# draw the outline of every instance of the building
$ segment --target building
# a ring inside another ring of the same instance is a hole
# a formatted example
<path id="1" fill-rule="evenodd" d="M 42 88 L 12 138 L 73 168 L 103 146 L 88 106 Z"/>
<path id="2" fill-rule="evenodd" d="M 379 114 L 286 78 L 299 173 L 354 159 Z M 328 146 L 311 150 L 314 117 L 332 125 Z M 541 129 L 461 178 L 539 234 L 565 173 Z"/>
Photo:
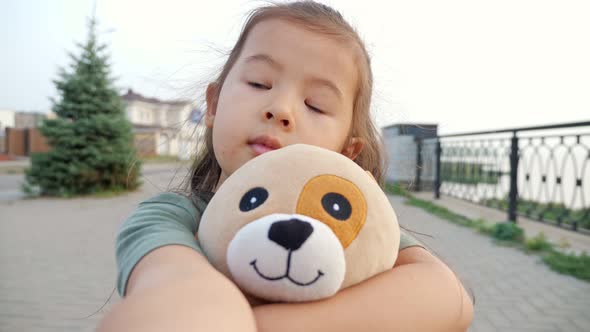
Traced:
<path id="1" fill-rule="evenodd" d="M 12 110 L 0 110 L 0 134 L 4 133 L 6 127 L 14 127 L 15 125 L 15 116 L 16 112 Z"/>
<path id="2" fill-rule="evenodd" d="M 129 89 L 122 97 L 125 103 L 126 116 L 133 126 L 135 145 L 139 156 L 175 156 L 182 160 L 187 160 L 195 153 L 196 143 L 200 141 L 204 132 L 203 125 L 199 125 L 200 113 L 195 109 L 190 101 L 165 101 L 154 98 L 148 98 Z"/>
<path id="3" fill-rule="evenodd" d="M 438 124 L 430 124 L 408 123 L 404 123 L 402 124 L 393 124 L 386 127 L 382 128 L 383 134 L 391 137 L 396 136 L 409 136 L 416 137 L 424 139 L 433 138 L 437 136 Z"/>
<path id="4" fill-rule="evenodd" d="M 382 133 L 386 152 L 388 160 L 388 167 L 386 175 L 386 181 L 407 184 L 410 189 L 415 189 L 414 186 L 418 179 L 418 174 L 420 174 L 420 186 L 424 189 L 432 186 L 434 181 L 435 144 L 433 139 L 437 137 L 438 133 L 438 124 L 404 123 L 402 124 L 395 124 L 382 128 Z M 423 166 L 418 171 L 418 152 L 419 148 L 421 152 L 420 158 Z"/>
<path id="5" fill-rule="evenodd" d="M 0 153 L 6 153 L 6 128 L 10 128 L 15 126 L 15 111 L 11 110 L 0 110 Z"/>
<path id="6" fill-rule="evenodd" d="M 48 118 L 48 114 L 44 113 L 36 112 L 16 112 L 14 116 L 14 127 L 19 129 L 24 128 L 34 128 L 39 127 L 44 119 Z"/>
<path id="7" fill-rule="evenodd" d="M 42 121 L 47 118 L 54 118 L 55 114 L 51 113 L 33 112 L 6 110 L 0 110 L 0 153 L 4 153 L 15 156 L 27 156 L 31 153 L 38 152 L 45 152 L 50 149 L 45 140 L 37 128 L 41 125 Z"/>

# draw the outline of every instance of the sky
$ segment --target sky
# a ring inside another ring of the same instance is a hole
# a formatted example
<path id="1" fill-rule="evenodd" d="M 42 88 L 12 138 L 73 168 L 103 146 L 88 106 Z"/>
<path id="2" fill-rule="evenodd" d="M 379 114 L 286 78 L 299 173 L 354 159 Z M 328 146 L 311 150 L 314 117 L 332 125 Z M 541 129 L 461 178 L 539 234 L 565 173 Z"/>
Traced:
<path id="1" fill-rule="evenodd" d="M 590 120 L 590 1 L 556 0 L 446 0 L 338 1 L 320 1 L 337 8 L 359 32 L 371 54 L 374 77 L 373 116 L 379 126 L 401 123 L 439 124 L 439 133 L 445 134 Z M 0 17 L 0 109 L 49 112 L 51 106 L 50 97 L 57 97 L 53 81 L 57 77 L 58 69 L 69 65 L 68 52 L 77 53 L 76 43 L 86 41 L 87 18 L 96 10 L 99 40 L 107 44 L 117 87 L 123 92 L 129 88 L 148 97 L 201 100 L 206 84 L 223 62 L 223 52 L 231 48 L 238 35 L 247 11 L 265 2 L 228 0 L 202 1 L 173 0 L 161 1 L 117 0 L 2 0 Z"/>

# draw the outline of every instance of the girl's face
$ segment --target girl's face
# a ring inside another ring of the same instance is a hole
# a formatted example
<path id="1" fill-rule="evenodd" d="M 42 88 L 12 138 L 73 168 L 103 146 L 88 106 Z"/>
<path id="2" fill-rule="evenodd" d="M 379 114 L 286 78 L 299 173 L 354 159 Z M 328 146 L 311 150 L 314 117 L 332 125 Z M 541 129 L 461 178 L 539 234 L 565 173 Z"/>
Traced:
<path id="1" fill-rule="evenodd" d="M 354 99 L 358 80 L 357 68 L 352 49 L 343 43 L 284 20 L 273 19 L 258 23 L 250 32 L 239 57 L 228 74 L 216 103 L 214 96 L 214 89 L 210 87 L 207 92 L 207 104 L 206 125 L 212 127 L 214 152 L 222 171 L 219 184 L 246 162 L 262 153 L 296 143 L 310 144 L 340 152 L 353 159 L 363 146 L 357 138 L 347 139 L 351 126 Z"/>

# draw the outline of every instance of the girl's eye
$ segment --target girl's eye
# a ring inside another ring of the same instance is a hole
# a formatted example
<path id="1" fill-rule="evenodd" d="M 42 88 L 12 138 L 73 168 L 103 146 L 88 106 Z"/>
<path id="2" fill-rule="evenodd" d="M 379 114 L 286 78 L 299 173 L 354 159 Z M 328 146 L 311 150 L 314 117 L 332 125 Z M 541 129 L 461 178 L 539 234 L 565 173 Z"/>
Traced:
<path id="1" fill-rule="evenodd" d="M 263 84 L 255 82 L 248 82 L 248 85 L 256 89 L 261 89 L 268 90 L 271 88 Z"/>
<path id="2" fill-rule="evenodd" d="M 324 112 L 318 108 L 313 106 L 310 104 L 306 102 L 305 104 L 308 108 L 317 113 L 323 114 Z"/>

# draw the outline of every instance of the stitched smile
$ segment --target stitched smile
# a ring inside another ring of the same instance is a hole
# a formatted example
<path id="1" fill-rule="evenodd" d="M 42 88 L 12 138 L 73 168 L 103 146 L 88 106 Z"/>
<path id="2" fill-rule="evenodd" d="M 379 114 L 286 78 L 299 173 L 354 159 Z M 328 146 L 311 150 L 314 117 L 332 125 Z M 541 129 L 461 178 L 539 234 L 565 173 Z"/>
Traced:
<path id="1" fill-rule="evenodd" d="M 276 281 L 281 280 L 285 278 L 294 284 L 300 286 L 308 286 L 313 284 L 319 280 L 324 274 L 322 271 L 318 270 L 318 274 L 313 280 L 306 283 L 300 282 L 294 279 L 289 276 L 290 266 L 292 251 L 289 251 L 287 262 L 287 268 L 285 274 L 281 276 L 275 277 L 270 277 L 266 276 L 259 271 L 256 265 L 256 259 L 251 262 L 250 264 L 259 276 L 266 280 L 272 281 Z"/>

